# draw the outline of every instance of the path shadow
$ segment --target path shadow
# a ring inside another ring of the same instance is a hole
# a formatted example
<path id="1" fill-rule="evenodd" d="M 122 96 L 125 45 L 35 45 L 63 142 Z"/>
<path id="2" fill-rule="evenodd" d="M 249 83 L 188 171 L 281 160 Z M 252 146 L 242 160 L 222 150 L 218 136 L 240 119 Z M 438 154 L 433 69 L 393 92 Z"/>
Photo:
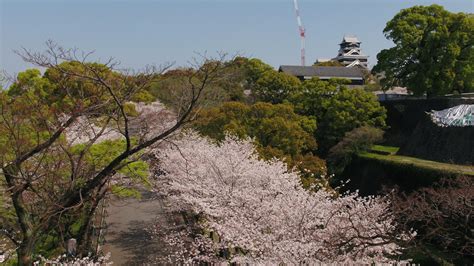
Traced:
<path id="1" fill-rule="evenodd" d="M 107 242 L 109 244 L 117 247 L 124 251 L 122 255 L 123 265 L 146 265 L 150 263 L 151 255 L 155 256 L 160 254 L 164 249 L 164 246 L 150 236 L 150 232 L 145 229 L 151 225 L 142 221 L 133 221 L 128 224 L 127 230 L 119 232 L 113 235 L 113 239 Z M 166 255 L 165 253 L 160 255 Z"/>

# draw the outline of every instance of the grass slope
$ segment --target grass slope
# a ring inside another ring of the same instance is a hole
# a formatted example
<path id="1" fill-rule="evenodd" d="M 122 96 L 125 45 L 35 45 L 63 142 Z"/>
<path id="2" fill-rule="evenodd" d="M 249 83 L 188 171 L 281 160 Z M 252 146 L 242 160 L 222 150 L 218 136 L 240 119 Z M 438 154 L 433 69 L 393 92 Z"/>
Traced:
<path id="1" fill-rule="evenodd" d="M 474 176 L 474 165 L 461 165 L 445 163 L 438 162 L 427 160 L 406 156 L 396 155 L 398 148 L 388 146 L 374 145 L 370 152 L 363 152 L 358 155 L 361 157 L 391 162 L 396 164 L 403 165 L 412 165 L 417 167 L 422 168 L 433 170 L 437 170 L 447 172 L 465 175 Z"/>

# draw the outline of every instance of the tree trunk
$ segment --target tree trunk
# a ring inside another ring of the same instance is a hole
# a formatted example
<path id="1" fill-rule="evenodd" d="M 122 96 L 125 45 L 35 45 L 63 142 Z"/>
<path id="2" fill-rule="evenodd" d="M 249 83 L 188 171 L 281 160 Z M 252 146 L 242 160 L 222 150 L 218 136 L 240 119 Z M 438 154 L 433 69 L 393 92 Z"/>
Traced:
<path id="1" fill-rule="evenodd" d="M 32 219 L 23 199 L 22 194 L 27 188 L 27 184 L 18 184 L 15 179 L 18 175 L 19 171 L 19 166 L 15 165 L 10 165 L 3 168 L 4 175 L 8 186 L 13 188 L 11 195 L 12 204 L 15 209 L 16 214 L 20 228 L 21 233 L 22 237 L 21 238 L 22 240 L 17 250 L 18 262 L 19 265 L 32 265 L 33 261 L 32 257 L 35 246 L 36 239 L 35 238 L 35 234 L 33 230 L 33 223 Z"/>
<path id="2" fill-rule="evenodd" d="M 34 241 L 31 239 L 24 239 L 18 248 L 17 251 L 18 265 L 21 266 L 26 265 L 24 266 L 29 266 L 33 265 L 33 257 Z"/>
<path id="3" fill-rule="evenodd" d="M 77 238 L 78 242 L 78 246 L 77 255 L 79 256 L 83 256 L 88 254 L 91 248 L 92 225 L 93 221 L 92 222 L 93 216 L 93 215 L 97 206 L 95 203 L 91 208 L 86 211 L 83 218 L 85 223 L 81 228 L 78 234 Z"/>
<path id="4" fill-rule="evenodd" d="M 87 255 L 91 249 L 92 243 L 92 233 L 93 233 L 92 229 L 94 214 L 101 201 L 103 200 L 106 194 L 107 189 L 102 186 L 99 190 L 98 194 L 95 198 L 91 203 L 91 207 L 85 211 L 84 217 L 85 223 L 82 227 L 78 235 L 78 255 Z"/>

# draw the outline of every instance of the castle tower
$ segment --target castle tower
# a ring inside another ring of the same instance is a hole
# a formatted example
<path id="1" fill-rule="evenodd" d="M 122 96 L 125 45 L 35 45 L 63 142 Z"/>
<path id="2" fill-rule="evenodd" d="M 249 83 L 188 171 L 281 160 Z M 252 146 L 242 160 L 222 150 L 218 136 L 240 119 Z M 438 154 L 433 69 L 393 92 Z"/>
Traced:
<path id="1" fill-rule="evenodd" d="M 362 53 L 360 47 L 361 42 L 357 38 L 356 36 L 349 36 L 345 35 L 340 45 L 339 43 L 340 47 L 337 57 L 331 59 L 337 61 L 347 67 L 360 66 L 366 68 L 368 67 L 367 62 L 368 64 L 368 56 L 363 54 Z"/>

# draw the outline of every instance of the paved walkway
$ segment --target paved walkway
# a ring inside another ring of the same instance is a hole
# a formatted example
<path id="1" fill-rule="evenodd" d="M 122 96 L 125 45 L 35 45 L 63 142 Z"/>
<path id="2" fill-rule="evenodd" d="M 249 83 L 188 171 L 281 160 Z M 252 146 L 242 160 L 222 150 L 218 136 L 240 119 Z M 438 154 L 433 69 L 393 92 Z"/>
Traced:
<path id="1" fill-rule="evenodd" d="M 110 252 L 113 265 L 150 265 L 157 264 L 157 261 L 165 261 L 170 249 L 163 240 L 164 233 L 156 234 L 152 234 L 146 229 L 157 223 L 164 230 L 176 224 L 184 224 L 182 217 L 178 214 L 171 213 L 167 207 L 167 202 L 165 198 L 154 193 L 148 192 L 144 192 L 141 200 L 137 199 L 111 199 L 107 210 L 108 216 L 106 219 L 107 223 L 107 231 L 105 237 L 106 241 L 103 250 L 105 254 Z"/>

